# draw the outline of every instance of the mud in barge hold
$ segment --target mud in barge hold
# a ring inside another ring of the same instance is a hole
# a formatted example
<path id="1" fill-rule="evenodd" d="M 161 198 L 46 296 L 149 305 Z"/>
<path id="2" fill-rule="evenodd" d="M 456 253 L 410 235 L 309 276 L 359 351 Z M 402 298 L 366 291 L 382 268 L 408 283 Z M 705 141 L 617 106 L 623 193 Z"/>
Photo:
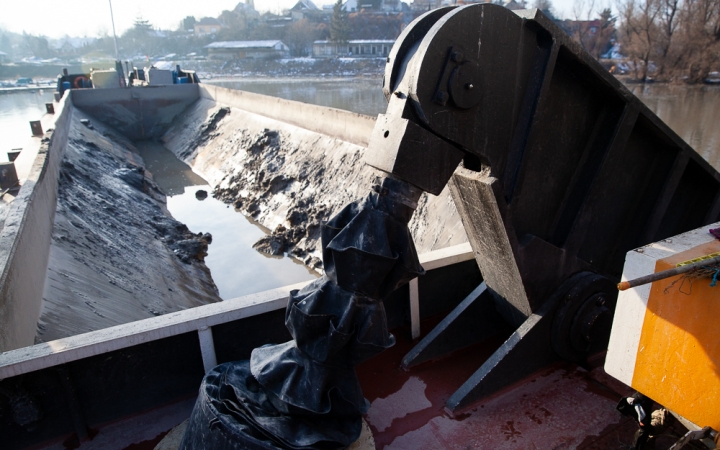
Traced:
<path id="1" fill-rule="evenodd" d="M 309 266 L 320 270 L 319 225 L 365 188 L 374 173 L 360 162 L 375 118 L 344 111 L 205 85 L 192 84 L 136 88 L 70 90 L 55 107 L 56 115 L 43 118 L 48 134 L 32 165 L 35 171 L 21 183 L 22 190 L 13 203 L 10 226 L 3 230 L 10 250 L 3 269 L 17 282 L 2 285 L 6 292 L 0 304 L 0 323 L 5 331 L 0 338 L 0 350 L 9 350 L 222 300 L 204 260 L 213 251 L 212 236 L 206 229 L 191 229 L 174 219 L 168 210 L 166 196 L 146 166 L 147 144 L 168 148 L 213 188 L 215 196 L 271 232 L 266 239 L 257 233 L 258 249 L 267 253 L 288 254 Z M 468 241 L 448 191 L 437 197 L 424 197 L 411 227 L 421 253 Z M 303 268 L 296 267 L 306 275 L 290 276 L 290 283 L 314 277 Z M 278 279 L 273 286 L 259 285 L 258 290 L 289 284 Z"/>

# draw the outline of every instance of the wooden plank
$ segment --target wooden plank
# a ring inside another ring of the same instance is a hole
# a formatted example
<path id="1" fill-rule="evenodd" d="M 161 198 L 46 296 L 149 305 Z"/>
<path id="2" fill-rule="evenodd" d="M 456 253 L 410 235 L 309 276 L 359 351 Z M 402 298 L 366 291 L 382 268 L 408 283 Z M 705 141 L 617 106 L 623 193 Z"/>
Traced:
<path id="1" fill-rule="evenodd" d="M 519 326 L 533 313 L 515 256 L 514 249 L 517 245 L 514 235 L 507 232 L 498 200 L 502 196 L 498 193 L 501 189 L 499 180 L 493 177 L 487 172 L 475 172 L 459 167 L 453 176 L 450 186 L 452 197 L 463 221 L 466 233 L 475 253 L 475 257 L 483 277 L 490 289 L 495 292 L 503 300 L 498 302 L 498 310 L 509 323 Z"/>

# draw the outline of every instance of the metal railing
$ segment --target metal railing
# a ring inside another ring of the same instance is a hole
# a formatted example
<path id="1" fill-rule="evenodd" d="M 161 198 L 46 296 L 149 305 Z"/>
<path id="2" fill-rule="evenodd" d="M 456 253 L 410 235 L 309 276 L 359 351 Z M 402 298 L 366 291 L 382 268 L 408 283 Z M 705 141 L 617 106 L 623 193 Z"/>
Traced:
<path id="1" fill-rule="evenodd" d="M 302 289 L 309 281 L 232 299 L 141 320 L 6 352 L 0 354 L 0 380 L 133 346 L 194 331 L 198 332 L 203 362 L 206 371 L 215 366 L 217 361 L 212 335 L 213 326 L 285 308 L 291 290 Z M 474 259 L 470 244 L 466 243 L 419 255 L 420 263 L 428 271 Z M 416 278 L 410 284 L 410 307 L 413 338 L 420 335 L 420 315 L 418 282 Z"/>

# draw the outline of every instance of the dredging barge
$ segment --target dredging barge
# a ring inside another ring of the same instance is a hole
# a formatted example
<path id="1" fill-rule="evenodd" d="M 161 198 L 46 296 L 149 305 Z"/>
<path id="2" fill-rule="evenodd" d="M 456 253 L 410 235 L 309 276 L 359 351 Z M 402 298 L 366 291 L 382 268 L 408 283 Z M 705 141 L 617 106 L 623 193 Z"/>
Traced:
<path id="1" fill-rule="evenodd" d="M 393 349 L 357 368 L 361 385 L 371 404 L 367 417 L 377 445 L 392 448 L 585 448 L 611 448 L 633 425 L 615 414 L 614 405 L 624 389 L 603 375 L 601 364 L 623 260 L 627 251 L 717 221 L 720 210 L 720 175 L 537 10 L 510 12 L 488 4 L 436 10 L 424 15 L 402 34 L 390 55 L 384 83 L 390 109 L 376 122 L 335 110 L 285 102 L 200 85 L 77 91 L 64 96 L 48 152 L 39 155 L 36 190 L 15 199 L 32 198 L 45 183 L 47 205 L 29 201 L 24 215 L 53 210 L 53 189 L 75 106 L 126 135 L 160 136 L 174 117 L 199 97 L 270 118 L 281 118 L 287 105 L 302 110 L 294 125 L 369 148 L 367 158 L 373 166 L 437 195 L 452 176 L 452 191 L 471 244 L 445 249 L 419 258 L 427 274 L 392 293 L 384 301 L 389 328 L 408 335 Z M 186 418 L 203 373 L 219 362 L 247 359 L 255 346 L 289 340 L 282 311 L 291 287 L 244 298 L 227 301 L 4 353 L 0 358 L 0 375 L 7 404 L 1 427 L 12 448 L 52 446 L 52 441 L 72 435 L 89 445 L 122 420 L 125 427 L 165 416 L 164 429 L 149 427 L 150 440 Z M 35 291 L 44 276 L 15 249 L 25 239 L 43 245 L 29 234 L 43 220 L 21 220 L 9 270 Z M 422 321 L 442 320 L 411 350 L 411 338 L 422 337 Z M 32 318 L 9 319 L 21 333 Z M 20 292 L 23 284 L 2 286 Z"/>

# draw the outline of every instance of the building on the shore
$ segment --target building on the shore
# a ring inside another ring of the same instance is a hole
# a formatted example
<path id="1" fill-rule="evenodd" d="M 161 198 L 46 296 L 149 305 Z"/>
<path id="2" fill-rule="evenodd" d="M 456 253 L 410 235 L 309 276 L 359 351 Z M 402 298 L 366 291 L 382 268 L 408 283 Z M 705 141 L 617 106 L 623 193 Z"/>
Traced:
<path id="1" fill-rule="evenodd" d="M 350 40 L 344 43 L 339 43 L 326 40 L 319 40 L 313 42 L 313 57 L 318 58 L 349 57 L 384 57 L 388 55 L 395 41 L 393 40 Z"/>
<path id="2" fill-rule="evenodd" d="M 315 5 L 311 0 L 299 0 L 293 7 L 289 9 L 289 13 L 292 20 L 294 22 L 304 19 L 310 19 L 316 21 L 324 16 L 323 10 Z"/>
<path id="3" fill-rule="evenodd" d="M 485 3 L 496 3 L 496 0 L 413 0 L 410 6 L 413 11 L 418 12 L 423 12 L 435 9 L 443 6 L 462 5 Z M 519 10 L 528 8 L 526 0 L 501 0 L 501 4 L 508 9 L 513 10 Z"/>
<path id="4" fill-rule="evenodd" d="M 508 0 L 503 3 L 503 4 L 507 9 L 514 10 L 518 10 L 527 9 L 527 2 L 524 0 L 518 0 L 520 1 L 512 0 Z"/>
<path id="5" fill-rule="evenodd" d="M 266 40 L 262 41 L 226 41 L 214 42 L 204 47 L 208 50 L 209 59 L 223 59 L 227 60 L 234 59 L 267 59 L 287 57 L 289 54 L 289 47 L 280 40 Z"/>
<path id="6" fill-rule="evenodd" d="M 194 28 L 194 34 L 200 36 L 202 35 L 215 34 L 224 26 L 218 19 L 210 17 L 204 17 L 195 23 Z"/>
<path id="7" fill-rule="evenodd" d="M 0 51 L 0 64 L 5 62 L 7 58 L 8 55 L 4 52 Z"/>
<path id="8" fill-rule="evenodd" d="M 346 0 L 343 4 L 343 6 L 347 12 L 357 12 L 362 10 L 368 12 L 372 11 L 375 12 L 401 12 L 403 8 L 401 0 Z"/>

